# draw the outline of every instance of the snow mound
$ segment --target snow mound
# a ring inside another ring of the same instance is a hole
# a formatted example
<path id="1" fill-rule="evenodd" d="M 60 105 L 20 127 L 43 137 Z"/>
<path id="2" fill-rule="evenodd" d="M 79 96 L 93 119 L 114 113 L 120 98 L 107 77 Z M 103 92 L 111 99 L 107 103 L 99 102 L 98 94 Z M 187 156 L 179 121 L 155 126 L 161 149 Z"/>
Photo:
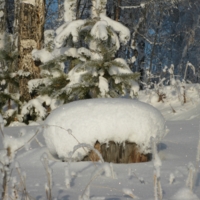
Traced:
<path id="1" fill-rule="evenodd" d="M 57 156 L 62 159 L 67 159 L 70 152 L 73 151 L 73 148 L 80 143 L 85 143 L 93 146 L 97 140 L 101 143 L 107 143 L 110 141 L 114 141 L 118 143 L 122 143 L 126 141 L 138 143 L 141 153 L 148 153 L 151 151 L 150 144 L 151 137 L 156 138 L 158 142 L 164 137 L 167 132 L 165 125 L 165 120 L 159 111 L 150 105 L 131 99 L 91 99 L 89 100 L 82 100 L 66 104 L 53 111 L 52 112 L 45 121 L 44 136 L 47 146 L 51 154 Z M 88 150 L 80 147 L 73 156 L 75 160 L 80 160 L 87 154 Z"/>
<path id="2" fill-rule="evenodd" d="M 188 188 L 183 188 L 178 191 L 177 192 L 171 199 L 172 200 L 199 200 L 199 198 L 195 195 L 197 194 L 192 193 L 190 189 Z"/>
<path id="3" fill-rule="evenodd" d="M 15 121 L 11 123 L 10 122 L 9 127 L 17 127 L 26 126 L 26 124 L 18 121 Z"/>

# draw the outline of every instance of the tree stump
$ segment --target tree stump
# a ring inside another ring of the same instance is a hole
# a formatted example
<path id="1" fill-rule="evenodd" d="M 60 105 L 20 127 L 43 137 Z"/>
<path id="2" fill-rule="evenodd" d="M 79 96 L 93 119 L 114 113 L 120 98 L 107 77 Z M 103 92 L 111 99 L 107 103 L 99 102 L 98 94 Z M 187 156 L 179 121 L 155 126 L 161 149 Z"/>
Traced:
<path id="1" fill-rule="evenodd" d="M 94 148 L 98 150 L 102 156 L 105 162 L 120 163 L 133 163 L 146 162 L 151 160 L 151 155 L 150 153 L 145 155 L 139 152 L 139 149 L 136 143 L 132 143 L 127 141 L 124 143 L 116 143 L 112 141 L 111 141 L 107 144 L 101 144 L 97 141 L 94 146 Z M 93 151 L 90 151 L 87 156 L 84 157 L 82 161 L 98 161 L 99 159 L 98 155 Z"/>

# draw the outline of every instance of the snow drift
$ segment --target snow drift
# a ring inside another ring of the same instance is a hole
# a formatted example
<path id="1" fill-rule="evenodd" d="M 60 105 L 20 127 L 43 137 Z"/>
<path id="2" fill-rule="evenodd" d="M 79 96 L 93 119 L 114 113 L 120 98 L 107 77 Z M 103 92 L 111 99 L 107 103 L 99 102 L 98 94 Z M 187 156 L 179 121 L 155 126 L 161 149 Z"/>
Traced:
<path id="1" fill-rule="evenodd" d="M 101 143 L 108 143 L 110 140 L 118 143 L 122 143 L 126 141 L 135 142 L 139 147 L 142 154 L 150 153 L 151 149 L 151 137 L 152 137 L 159 141 L 164 137 L 167 131 L 165 124 L 165 120 L 159 111 L 150 105 L 131 99 L 91 99 L 89 100 L 83 100 L 69 103 L 60 107 L 52 112 L 45 121 L 44 136 L 48 149 L 52 155 L 57 156 L 61 159 L 65 159 L 69 158 L 69 154 L 76 145 L 83 143 L 89 144 L 93 146 L 97 140 Z M 80 160 L 87 154 L 89 150 L 83 148 L 79 148 L 72 157 L 76 160 Z"/>

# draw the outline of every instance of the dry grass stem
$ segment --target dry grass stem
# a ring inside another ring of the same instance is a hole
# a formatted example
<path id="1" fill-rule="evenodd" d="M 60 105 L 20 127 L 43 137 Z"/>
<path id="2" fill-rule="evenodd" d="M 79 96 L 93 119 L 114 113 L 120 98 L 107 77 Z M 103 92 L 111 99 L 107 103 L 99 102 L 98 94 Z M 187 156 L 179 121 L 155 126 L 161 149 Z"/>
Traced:
<path id="1" fill-rule="evenodd" d="M 49 162 L 46 156 L 43 156 L 42 160 L 41 160 L 45 170 L 47 178 L 47 182 L 45 186 L 45 188 L 47 200 L 52 200 L 52 176 L 51 169 L 49 167 Z"/>
<path id="2" fill-rule="evenodd" d="M 74 138 L 77 142 L 77 144 L 81 144 L 77 138 L 73 135 L 71 129 L 66 130 L 66 129 L 60 126 L 54 125 L 49 125 L 49 124 L 46 126 L 50 126 L 59 128 L 65 131 Z M 87 153 L 87 151 L 83 146 L 83 150 Z"/>

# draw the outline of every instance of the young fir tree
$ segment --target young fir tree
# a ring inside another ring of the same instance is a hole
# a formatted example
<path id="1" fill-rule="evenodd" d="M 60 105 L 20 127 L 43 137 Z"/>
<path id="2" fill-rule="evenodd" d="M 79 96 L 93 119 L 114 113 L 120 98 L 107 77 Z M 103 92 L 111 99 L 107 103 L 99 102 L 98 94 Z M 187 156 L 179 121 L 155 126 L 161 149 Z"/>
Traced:
<path id="1" fill-rule="evenodd" d="M 107 0 L 92 0 L 91 17 L 88 19 L 76 19 L 76 0 L 65 0 L 65 11 L 64 15 L 65 23 L 56 30 L 56 36 L 54 40 L 54 47 L 49 49 L 35 50 L 32 53 L 34 59 L 43 62 L 43 77 L 45 78 L 29 82 L 31 90 L 36 89 L 40 85 L 39 90 L 42 95 L 47 95 L 57 99 L 62 99 L 64 103 L 80 99 L 93 98 L 118 97 L 129 94 L 132 98 L 137 95 L 138 85 L 135 81 L 139 75 L 132 72 L 124 59 L 115 56 L 120 47 L 120 43 L 125 44 L 130 40 L 130 30 L 120 23 L 111 19 L 106 16 L 106 6 Z M 64 63 L 67 68 L 61 67 Z"/>
<path id="2" fill-rule="evenodd" d="M 4 50 L 0 51 L 0 63 L 4 60 L 6 64 L 4 68 L 2 69 L 1 67 L 0 84 L 0 100 L 1 98 L 0 105 L 0 112 L 2 115 L 5 121 L 5 125 L 9 125 L 12 121 L 19 120 L 18 117 L 20 117 L 18 114 L 18 110 L 21 104 L 19 97 L 18 89 L 19 87 L 19 75 L 17 72 L 13 72 L 13 66 L 16 61 L 18 56 L 16 52 L 12 52 L 12 53 L 4 51 Z"/>
<path id="3" fill-rule="evenodd" d="M 6 20 L 7 22 L 6 3 L 8 3 L 4 0 L 0 0 L 0 28 L 1 26 L 0 33 L 0 112 L 7 123 L 8 123 L 13 120 L 16 116 L 17 112 L 17 105 L 20 104 L 19 100 L 19 96 L 15 90 L 13 89 L 19 86 L 18 85 L 19 80 L 16 73 L 13 73 L 13 67 L 18 55 L 17 56 L 17 52 L 14 50 L 13 43 L 13 35 L 9 34 L 7 30 L 8 30 Z"/>

